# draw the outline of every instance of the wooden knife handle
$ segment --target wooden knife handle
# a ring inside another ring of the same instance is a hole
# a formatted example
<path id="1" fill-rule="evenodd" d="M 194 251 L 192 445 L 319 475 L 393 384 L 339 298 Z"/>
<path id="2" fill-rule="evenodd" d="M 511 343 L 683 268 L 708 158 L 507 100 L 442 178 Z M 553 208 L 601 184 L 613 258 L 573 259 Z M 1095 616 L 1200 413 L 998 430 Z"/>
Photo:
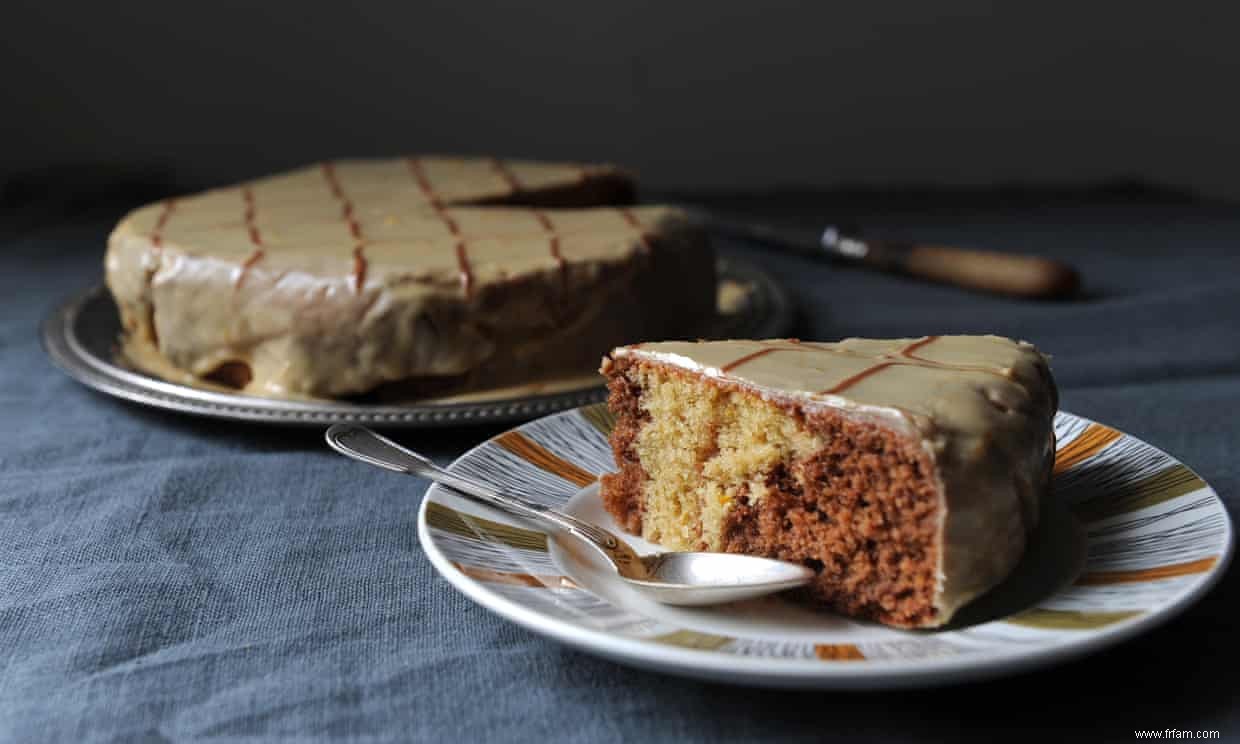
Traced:
<path id="1" fill-rule="evenodd" d="M 1026 298 L 1061 298 L 1070 296 L 1078 290 L 1080 281 L 1077 271 L 1064 263 L 1040 257 L 933 245 L 892 243 L 881 241 L 866 241 L 870 249 L 863 262 L 912 276 L 971 289 Z"/>

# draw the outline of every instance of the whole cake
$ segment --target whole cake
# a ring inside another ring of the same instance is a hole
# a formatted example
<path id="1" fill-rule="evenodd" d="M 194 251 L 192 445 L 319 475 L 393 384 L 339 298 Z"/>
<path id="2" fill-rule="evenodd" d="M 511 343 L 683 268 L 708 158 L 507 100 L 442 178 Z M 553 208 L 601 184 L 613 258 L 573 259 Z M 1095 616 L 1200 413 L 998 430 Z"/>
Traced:
<path id="1" fill-rule="evenodd" d="M 909 628 L 941 626 L 960 607 L 1002 581 L 1020 560 L 1049 482 L 1054 455 L 1053 421 L 1058 395 L 1045 357 L 1029 344 L 992 336 L 935 336 L 918 339 L 884 340 L 849 339 L 833 344 L 789 340 L 644 343 L 615 349 L 602 363 L 610 390 L 609 407 L 618 419 L 610 438 L 619 472 L 603 477 L 602 496 L 608 510 L 624 528 L 669 549 L 722 551 L 763 555 L 802 563 L 818 571 L 809 596 L 844 614 Z"/>
<path id="2" fill-rule="evenodd" d="M 125 216 L 109 238 L 105 278 L 122 316 L 124 357 L 136 366 L 174 381 L 215 384 L 269 397 L 339 397 L 384 390 L 414 397 L 499 387 L 590 372 L 606 349 L 641 337 L 699 337 L 713 318 L 716 290 L 713 257 L 704 235 L 670 207 L 626 207 L 633 199 L 633 180 L 615 167 L 473 158 L 412 157 L 395 159 L 328 162 L 261 179 L 146 206 Z"/>

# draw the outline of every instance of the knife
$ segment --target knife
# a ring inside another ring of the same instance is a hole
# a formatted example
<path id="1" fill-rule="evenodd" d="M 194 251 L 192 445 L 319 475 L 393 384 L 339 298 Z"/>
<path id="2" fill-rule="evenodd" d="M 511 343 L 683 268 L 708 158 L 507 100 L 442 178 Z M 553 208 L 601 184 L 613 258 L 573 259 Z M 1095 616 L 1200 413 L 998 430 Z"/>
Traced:
<path id="1" fill-rule="evenodd" d="M 1079 289 L 1080 279 L 1076 270 L 1067 264 L 1042 257 L 936 245 L 870 239 L 848 234 L 834 226 L 811 230 L 731 219 L 698 209 L 691 209 L 690 214 L 712 232 L 779 248 L 802 255 L 834 258 L 848 263 L 974 290 L 1030 299 L 1070 298 Z"/>

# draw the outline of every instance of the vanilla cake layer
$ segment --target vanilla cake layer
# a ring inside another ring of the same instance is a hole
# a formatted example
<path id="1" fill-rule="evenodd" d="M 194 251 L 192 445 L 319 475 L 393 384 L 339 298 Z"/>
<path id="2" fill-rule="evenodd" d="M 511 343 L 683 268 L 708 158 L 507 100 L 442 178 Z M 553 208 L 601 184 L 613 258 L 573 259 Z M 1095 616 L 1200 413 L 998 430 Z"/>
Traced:
<path id="1" fill-rule="evenodd" d="M 109 239 L 105 277 L 122 316 L 125 358 L 148 371 L 178 382 L 215 384 L 267 397 L 338 397 L 378 391 L 416 398 L 507 386 L 589 372 L 605 349 L 637 338 L 700 336 L 713 320 L 716 290 L 713 257 L 705 236 L 671 207 L 624 207 L 633 197 L 633 181 L 616 167 L 471 158 L 411 157 L 330 162 L 144 207 L 124 217 Z"/>
<path id="2" fill-rule="evenodd" d="M 1004 579 L 1020 559 L 1049 481 L 1054 449 L 1052 421 L 1058 399 L 1046 360 L 1031 345 L 995 337 L 932 337 L 884 341 L 852 339 L 831 345 L 782 340 L 644 344 L 616 349 L 604 363 L 616 425 L 611 438 L 619 471 L 603 479 L 603 499 L 623 527 L 670 549 L 752 553 L 801 562 L 819 573 L 809 592 L 815 600 L 846 614 L 902 627 L 933 627 L 947 622 L 958 608 Z"/>

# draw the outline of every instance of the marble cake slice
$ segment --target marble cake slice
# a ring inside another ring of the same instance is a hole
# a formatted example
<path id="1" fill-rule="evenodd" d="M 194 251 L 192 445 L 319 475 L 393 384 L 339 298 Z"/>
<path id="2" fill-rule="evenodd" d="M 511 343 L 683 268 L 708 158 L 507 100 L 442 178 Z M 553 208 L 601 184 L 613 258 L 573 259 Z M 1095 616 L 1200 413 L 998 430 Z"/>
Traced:
<path id="1" fill-rule="evenodd" d="M 647 343 L 617 348 L 603 361 L 616 423 L 610 439 L 619 471 L 602 479 L 604 505 L 624 528 L 669 549 L 749 553 L 799 562 L 818 571 L 808 596 L 843 614 L 907 628 L 940 626 L 960 607 L 1002 581 L 1020 560 L 1047 490 L 1054 458 L 1053 420 L 1058 396 L 1045 357 L 1029 344 L 992 336 L 946 336 L 895 340 L 850 339 L 832 344 L 789 340 Z"/>

